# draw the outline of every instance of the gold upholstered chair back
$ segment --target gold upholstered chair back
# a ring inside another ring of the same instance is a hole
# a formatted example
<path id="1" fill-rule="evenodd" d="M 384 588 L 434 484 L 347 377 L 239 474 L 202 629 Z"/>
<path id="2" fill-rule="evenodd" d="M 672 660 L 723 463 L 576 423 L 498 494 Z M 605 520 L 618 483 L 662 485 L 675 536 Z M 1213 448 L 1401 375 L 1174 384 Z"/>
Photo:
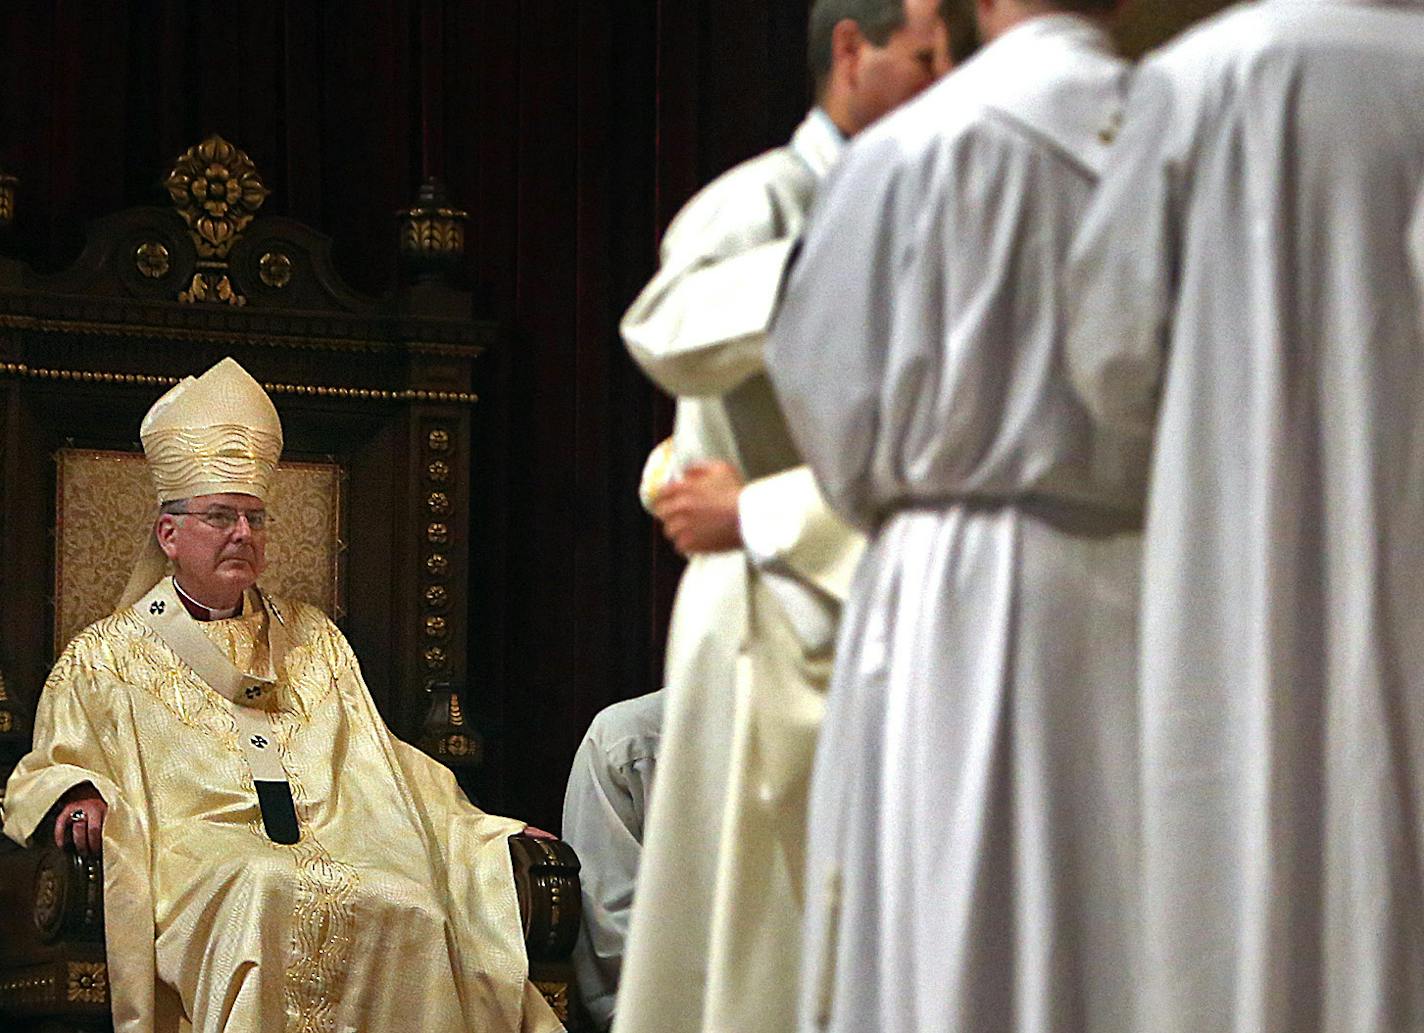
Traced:
<path id="1" fill-rule="evenodd" d="M 134 559 L 149 531 L 156 508 L 144 459 L 141 453 L 66 447 L 57 452 L 55 515 L 54 651 L 57 655 L 82 628 L 110 613 L 127 580 Z M 336 621 L 344 615 L 344 477 L 340 464 L 333 461 L 281 463 L 266 507 L 273 518 L 267 549 L 268 571 L 260 583 L 276 595 L 317 605 Z"/>

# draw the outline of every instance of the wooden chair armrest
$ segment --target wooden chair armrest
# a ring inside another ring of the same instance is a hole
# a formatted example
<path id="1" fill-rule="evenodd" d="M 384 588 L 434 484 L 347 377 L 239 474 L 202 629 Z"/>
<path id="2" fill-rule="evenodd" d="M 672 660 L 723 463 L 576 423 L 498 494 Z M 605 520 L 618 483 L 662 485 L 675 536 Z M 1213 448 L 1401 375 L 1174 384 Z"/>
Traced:
<path id="1" fill-rule="evenodd" d="M 560 840 L 548 840 L 521 834 L 509 839 L 516 888 L 530 962 L 567 960 L 570 956 L 579 930 L 581 915 L 580 863 L 572 847 Z"/>

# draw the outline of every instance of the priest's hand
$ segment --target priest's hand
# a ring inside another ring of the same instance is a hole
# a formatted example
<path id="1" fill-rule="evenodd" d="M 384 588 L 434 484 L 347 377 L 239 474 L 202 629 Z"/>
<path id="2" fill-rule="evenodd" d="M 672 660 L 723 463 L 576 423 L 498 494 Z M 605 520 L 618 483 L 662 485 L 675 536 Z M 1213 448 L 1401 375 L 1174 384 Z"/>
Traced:
<path id="1" fill-rule="evenodd" d="M 658 494 L 653 508 L 654 514 L 662 524 L 665 535 L 680 554 L 687 555 L 735 550 L 742 547 L 739 519 L 738 502 L 744 482 L 735 467 L 723 460 L 690 465 L 679 480 L 665 485 Z"/>
<path id="2" fill-rule="evenodd" d="M 102 832 L 107 813 L 107 806 L 95 787 L 87 781 L 71 788 L 62 798 L 54 830 L 54 839 L 57 846 L 62 849 L 72 848 L 82 857 L 99 857 L 101 852 Z"/>
<path id="3" fill-rule="evenodd" d="M 535 839 L 554 840 L 559 839 L 555 835 L 531 825 L 526 825 L 522 833 Z"/>

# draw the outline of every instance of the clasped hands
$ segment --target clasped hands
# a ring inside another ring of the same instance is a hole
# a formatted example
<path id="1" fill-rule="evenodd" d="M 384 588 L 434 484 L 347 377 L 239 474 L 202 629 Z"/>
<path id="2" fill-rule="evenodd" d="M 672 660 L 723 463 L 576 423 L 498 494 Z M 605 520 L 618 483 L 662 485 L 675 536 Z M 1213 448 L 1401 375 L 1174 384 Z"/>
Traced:
<path id="1" fill-rule="evenodd" d="M 690 465 L 679 479 L 665 484 L 659 491 L 653 505 L 654 516 L 660 521 L 665 536 L 683 556 L 740 549 L 743 544 L 740 531 L 738 501 L 744 482 L 735 467 L 723 460 Z"/>

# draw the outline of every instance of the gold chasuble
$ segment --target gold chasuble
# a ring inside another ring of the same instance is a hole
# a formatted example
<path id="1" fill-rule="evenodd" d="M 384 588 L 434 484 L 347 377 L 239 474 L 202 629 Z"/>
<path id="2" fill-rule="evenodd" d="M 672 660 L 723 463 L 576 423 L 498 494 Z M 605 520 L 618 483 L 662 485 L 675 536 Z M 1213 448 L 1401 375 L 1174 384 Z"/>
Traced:
<path id="1" fill-rule="evenodd" d="M 417 1029 L 425 1033 L 541 1033 L 562 1028 L 527 978 L 527 966 L 506 838 L 524 828 L 521 822 L 483 814 L 466 800 L 448 770 L 391 734 L 379 716 L 346 639 L 318 609 L 248 590 L 241 617 L 202 623 L 187 615 L 168 577 L 134 604 L 87 628 L 66 648 L 49 677 L 38 708 L 34 750 L 15 770 L 5 800 L 5 833 L 26 843 L 66 789 L 88 780 L 110 806 L 103 832 L 106 938 L 116 1033 L 273 1033 L 374 1033 Z M 297 823 L 296 843 L 277 842 L 265 822 L 254 779 L 288 787 Z"/>

